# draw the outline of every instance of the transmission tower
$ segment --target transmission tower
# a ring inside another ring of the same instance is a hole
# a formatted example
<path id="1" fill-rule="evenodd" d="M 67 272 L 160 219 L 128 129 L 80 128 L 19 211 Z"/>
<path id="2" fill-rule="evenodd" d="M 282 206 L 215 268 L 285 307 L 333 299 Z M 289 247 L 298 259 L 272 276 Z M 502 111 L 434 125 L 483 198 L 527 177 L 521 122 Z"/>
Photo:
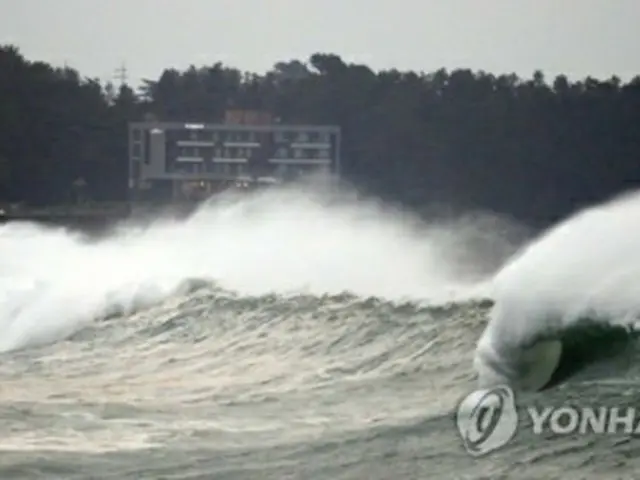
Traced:
<path id="1" fill-rule="evenodd" d="M 126 66 L 123 64 L 118 68 L 116 69 L 115 73 L 114 78 L 120 82 L 120 86 L 126 85 L 127 81 L 128 74 Z"/>

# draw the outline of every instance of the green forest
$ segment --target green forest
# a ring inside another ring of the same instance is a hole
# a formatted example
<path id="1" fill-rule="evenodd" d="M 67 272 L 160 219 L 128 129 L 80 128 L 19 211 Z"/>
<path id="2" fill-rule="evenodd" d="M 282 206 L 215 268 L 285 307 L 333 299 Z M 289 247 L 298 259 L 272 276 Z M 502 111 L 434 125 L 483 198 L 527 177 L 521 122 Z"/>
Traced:
<path id="1" fill-rule="evenodd" d="M 25 58 L 16 46 L 0 46 L 0 201 L 39 205 L 52 205 L 68 202 L 78 178 L 85 180 L 88 197 L 98 202 L 127 199 L 127 123 L 152 116 L 160 120 L 210 122 L 221 121 L 226 108 L 266 109 L 286 123 L 335 124 L 342 128 L 342 173 L 346 180 L 370 193 L 418 209 L 428 205 L 446 205 L 452 208 L 492 210 L 538 226 L 548 224 L 584 205 L 634 187 L 640 180 L 640 76 L 625 83 L 618 78 L 571 81 L 564 75 L 549 79 L 539 70 L 526 79 L 507 73 L 435 69 L 431 73 L 390 70 L 376 72 L 365 65 L 345 63 L 337 54 L 316 53 L 308 59 L 280 62 L 264 75 L 245 72 L 221 63 L 207 66 L 193 66 L 185 71 L 166 69 L 159 78 L 145 80 L 141 86 L 115 85 L 84 77 L 80 72 Z"/>

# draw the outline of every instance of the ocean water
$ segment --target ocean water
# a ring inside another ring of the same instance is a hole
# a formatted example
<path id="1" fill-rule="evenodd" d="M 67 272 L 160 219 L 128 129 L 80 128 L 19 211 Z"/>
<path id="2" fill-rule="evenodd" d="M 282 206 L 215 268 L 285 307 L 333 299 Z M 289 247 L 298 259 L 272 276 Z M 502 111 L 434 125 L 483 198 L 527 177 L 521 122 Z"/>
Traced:
<path id="1" fill-rule="evenodd" d="M 536 434 L 525 420 L 509 443 L 479 458 L 468 453 L 456 425 L 458 403 L 470 392 L 495 380 L 498 371 L 509 371 L 499 381 L 516 384 L 523 372 L 514 366 L 527 346 L 541 337 L 559 339 L 572 355 L 566 375 L 549 389 L 517 392 L 518 405 L 575 405 L 634 406 L 640 381 L 633 330 L 640 305 L 640 261 L 634 247 L 640 244 L 640 198 L 632 195 L 584 212 L 537 238 L 524 237 L 521 229 L 485 214 L 425 223 L 406 212 L 344 192 L 303 185 L 240 196 L 219 197 L 185 220 L 162 219 L 143 225 L 121 225 L 104 238 L 92 239 L 64 229 L 26 223 L 8 223 L 0 230 L 0 479 L 366 479 L 635 478 L 640 462 L 634 434 Z"/>

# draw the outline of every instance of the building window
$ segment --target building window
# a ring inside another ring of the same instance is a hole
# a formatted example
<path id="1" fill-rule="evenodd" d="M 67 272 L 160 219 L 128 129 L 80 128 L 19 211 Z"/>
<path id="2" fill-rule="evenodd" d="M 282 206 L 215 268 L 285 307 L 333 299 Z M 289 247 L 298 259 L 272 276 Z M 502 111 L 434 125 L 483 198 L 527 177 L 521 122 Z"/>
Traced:
<path id="1" fill-rule="evenodd" d="M 283 131 L 278 131 L 274 133 L 274 138 L 275 142 L 282 143 L 286 142 L 286 137 Z"/>
<path id="2" fill-rule="evenodd" d="M 281 178 L 285 178 L 287 174 L 287 166 L 283 164 L 280 164 L 276 169 L 276 173 L 275 171 L 276 176 L 277 176 Z"/>
<path id="3" fill-rule="evenodd" d="M 294 149 L 293 154 L 294 152 L 294 158 L 299 159 L 304 158 L 304 151 L 301 149 Z"/>
<path id="4" fill-rule="evenodd" d="M 329 149 L 321 149 L 317 151 L 317 158 L 320 159 L 329 159 L 330 157 L 330 153 Z"/>
<path id="5" fill-rule="evenodd" d="M 141 155 L 141 144 L 139 143 L 135 143 L 133 144 L 132 153 L 132 157 L 136 159 L 139 159 Z"/>
<path id="6" fill-rule="evenodd" d="M 179 150 L 179 156 L 190 157 L 195 157 L 199 156 L 199 149 L 196 147 L 181 147 Z"/>
<path id="7" fill-rule="evenodd" d="M 296 142 L 301 143 L 308 143 L 309 141 L 309 134 L 305 132 L 299 132 L 296 138 Z"/>
<path id="8" fill-rule="evenodd" d="M 316 170 L 319 174 L 326 175 L 330 174 L 330 169 L 328 165 L 320 165 Z"/>
<path id="9" fill-rule="evenodd" d="M 330 137 L 329 133 L 325 132 L 320 132 L 318 135 L 318 142 L 321 143 L 330 143 Z"/>
<path id="10" fill-rule="evenodd" d="M 136 128 L 132 130 L 132 136 L 134 141 L 140 141 L 141 139 L 142 133 L 141 135 L 141 130 Z"/>
<path id="11" fill-rule="evenodd" d="M 195 167 L 195 165 L 191 164 L 176 164 L 174 167 L 174 172 L 177 173 L 186 174 L 190 174 L 194 173 Z"/>
<path id="12" fill-rule="evenodd" d="M 286 158 L 288 157 L 288 153 L 286 148 L 284 147 L 280 147 L 276 150 L 275 157 L 281 159 Z"/>

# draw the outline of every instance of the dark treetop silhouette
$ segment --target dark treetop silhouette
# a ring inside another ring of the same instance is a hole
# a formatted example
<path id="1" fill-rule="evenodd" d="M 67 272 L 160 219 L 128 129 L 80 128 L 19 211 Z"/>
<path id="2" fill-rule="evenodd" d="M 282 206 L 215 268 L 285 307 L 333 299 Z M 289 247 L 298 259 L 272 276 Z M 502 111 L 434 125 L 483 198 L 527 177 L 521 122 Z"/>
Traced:
<path id="1" fill-rule="evenodd" d="M 546 84 L 543 72 L 535 72 L 530 80 L 461 69 L 450 72 L 441 70 L 428 74 L 391 70 L 375 73 L 364 65 L 345 64 L 338 55 L 313 54 L 307 65 L 297 60 L 279 63 L 263 77 L 219 64 L 185 71 L 165 70 L 157 81 L 147 80 L 137 93 L 125 84 L 118 89 L 93 79 L 84 79 L 74 70 L 26 60 L 14 46 L 0 47 L 0 200 L 45 205 L 67 202 L 77 194 L 73 186 L 82 178 L 86 197 L 98 201 L 125 200 L 127 193 L 127 123 L 151 114 L 160 120 L 218 122 L 228 107 L 268 110 L 285 123 L 334 124 L 342 127 L 342 176 L 378 195 L 416 207 L 437 203 L 463 208 L 490 209 L 542 227 L 581 206 L 632 187 L 640 178 L 640 76 L 625 84 L 615 77 L 605 81 L 589 78 L 572 84 L 563 75 Z"/>

